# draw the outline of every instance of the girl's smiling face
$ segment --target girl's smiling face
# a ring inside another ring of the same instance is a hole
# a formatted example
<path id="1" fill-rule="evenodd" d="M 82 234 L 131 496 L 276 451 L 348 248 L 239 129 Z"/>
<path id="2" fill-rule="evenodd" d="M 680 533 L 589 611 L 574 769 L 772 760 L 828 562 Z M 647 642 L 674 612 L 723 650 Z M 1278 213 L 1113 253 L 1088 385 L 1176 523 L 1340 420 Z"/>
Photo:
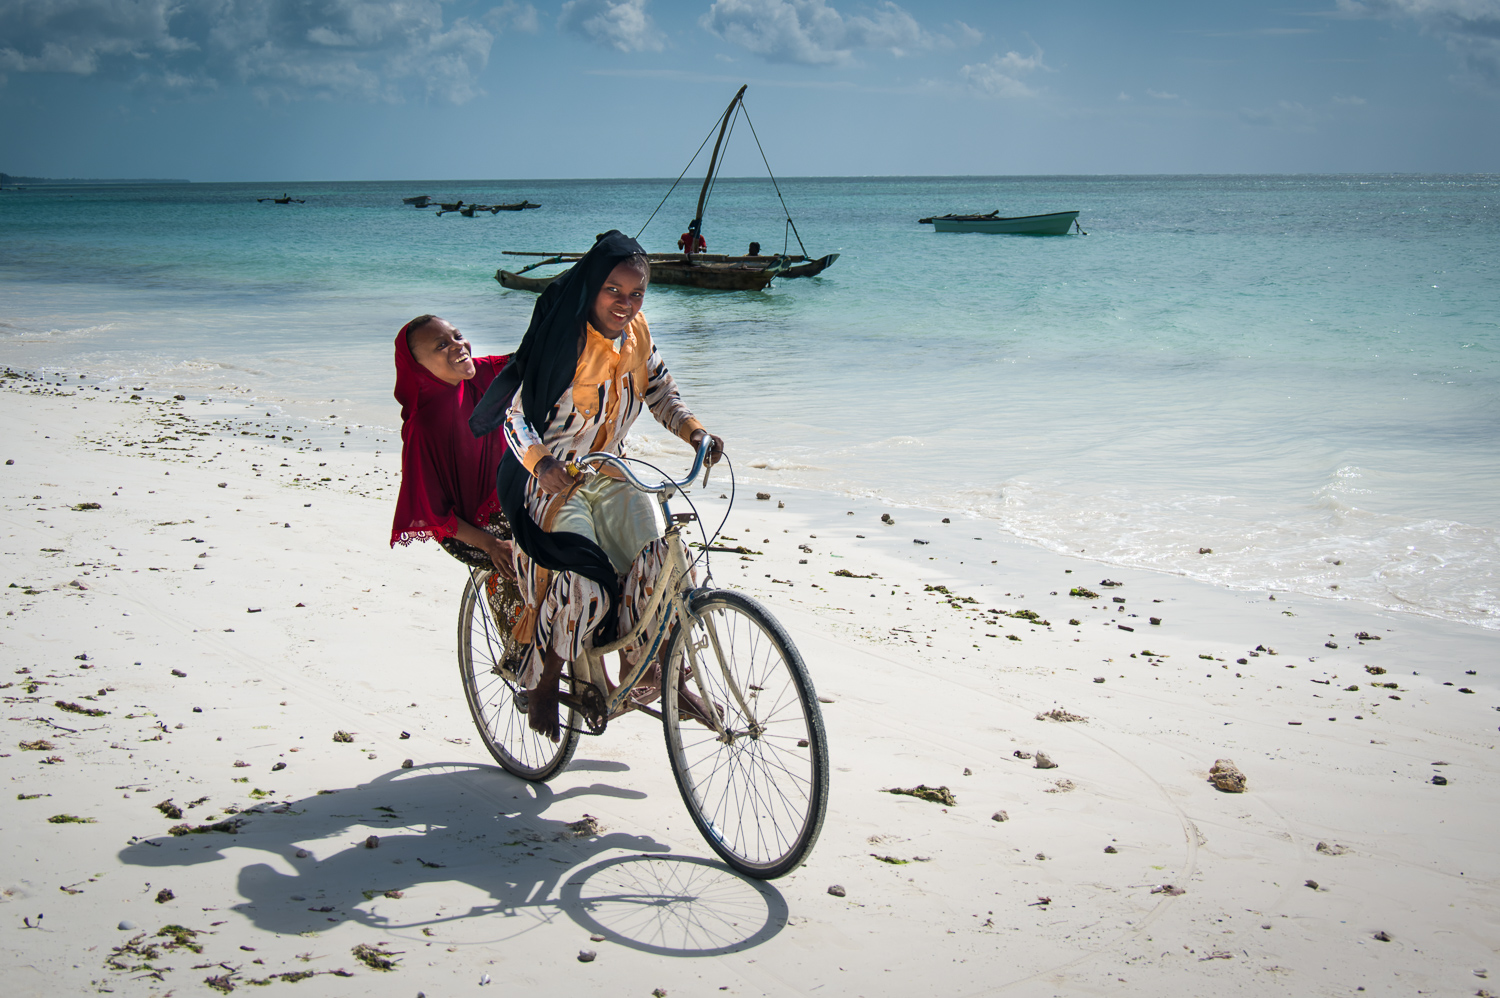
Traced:
<path id="1" fill-rule="evenodd" d="M 475 376 L 476 368 L 472 358 L 470 345 L 461 332 L 445 320 L 434 318 L 408 334 L 412 355 L 419 363 L 436 377 L 452 386 Z"/>
<path id="2" fill-rule="evenodd" d="M 629 324 L 640 311 L 649 280 L 643 268 L 638 262 L 627 260 L 614 268 L 599 291 L 590 310 L 589 320 L 594 329 L 609 338 L 618 338 Z"/>

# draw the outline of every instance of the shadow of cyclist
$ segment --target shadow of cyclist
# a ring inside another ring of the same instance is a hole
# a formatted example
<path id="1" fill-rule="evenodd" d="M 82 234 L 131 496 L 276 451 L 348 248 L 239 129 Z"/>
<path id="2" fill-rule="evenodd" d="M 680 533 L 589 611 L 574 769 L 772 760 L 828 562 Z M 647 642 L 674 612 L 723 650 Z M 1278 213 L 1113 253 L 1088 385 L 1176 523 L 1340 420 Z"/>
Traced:
<path id="1" fill-rule="evenodd" d="M 209 831 L 136 840 L 118 854 L 124 863 L 151 868 L 187 867 L 228 860 L 227 848 L 259 850 L 277 859 L 240 865 L 234 887 L 243 901 L 231 907 L 261 929 L 282 934 L 320 931 L 350 921 L 393 935 L 429 936 L 486 915 L 521 921 L 483 925 L 479 934 L 492 941 L 520 934 L 562 912 L 583 927 L 647 952 L 711 955 L 758 944 L 776 934 L 787 920 L 785 900 L 769 886 L 747 882 L 718 864 L 699 859 L 663 856 L 660 867 L 619 866 L 624 861 L 668 852 L 669 847 L 650 836 L 608 831 L 584 813 L 581 805 L 590 798 L 642 799 L 645 794 L 600 783 L 561 790 L 520 780 L 495 767 L 468 763 L 437 763 L 383 774 L 365 784 L 288 800 L 267 800 L 234 816 L 237 832 Z M 401 894 L 428 886 L 451 899 L 454 883 L 472 888 L 483 897 L 465 907 L 402 902 Z M 579 769 L 614 770 L 616 765 L 580 762 Z M 623 888 L 618 871 L 632 871 Z M 655 921 L 638 916 L 654 911 Z"/>

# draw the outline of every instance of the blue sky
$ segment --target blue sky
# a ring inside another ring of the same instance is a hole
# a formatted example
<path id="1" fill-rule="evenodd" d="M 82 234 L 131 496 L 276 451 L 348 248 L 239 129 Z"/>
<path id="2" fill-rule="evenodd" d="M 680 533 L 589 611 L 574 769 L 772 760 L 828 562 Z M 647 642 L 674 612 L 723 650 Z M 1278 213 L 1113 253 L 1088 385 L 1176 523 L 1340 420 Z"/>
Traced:
<path id="1" fill-rule="evenodd" d="M 170 176 L 205 181 L 675 176 L 738 85 L 749 84 L 746 103 L 775 168 L 784 175 L 1206 173 L 1283 172 L 1492 172 L 1500 170 L 1500 0 L 1295 0 L 1279 5 L 1211 0 L 1126 3 L 1091 0 L 447 0 L 0 0 L 0 171 L 23 175 L 107 177 Z M 753 148 L 739 143 L 728 174 L 759 174 Z"/>

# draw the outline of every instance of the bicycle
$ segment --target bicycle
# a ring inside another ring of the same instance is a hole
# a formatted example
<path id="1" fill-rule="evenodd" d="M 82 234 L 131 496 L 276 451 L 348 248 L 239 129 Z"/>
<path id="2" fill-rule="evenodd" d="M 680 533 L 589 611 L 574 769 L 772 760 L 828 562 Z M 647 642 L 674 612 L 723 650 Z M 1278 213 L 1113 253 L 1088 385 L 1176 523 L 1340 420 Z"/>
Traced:
<path id="1" fill-rule="evenodd" d="M 501 581 L 492 568 L 472 567 L 458 616 L 458 657 L 466 698 L 487 750 L 505 770 L 523 779 L 545 783 L 567 768 L 581 735 L 601 736 L 610 721 L 634 710 L 660 719 L 676 783 L 692 820 L 713 850 L 733 869 L 760 880 L 783 876 L 805 861 L 820 832 L 827 806 L 829 767 L 826 735 L 817 695 L 800 654 L 782 626 L 755 599 L 733 590 L 693 586 L 682 528 L 697 519 L 696 513 L 673 514 L 668 502 L 702 471 L 710 442 L 706 437 L 686 478 L 665 481 L 651 486 L 637 477 L 626 459 L 600 451 L 583 456 L 578 465 L 614 465 L 632 486 L 654 494 L 661 509 L 669 550 L 652 596 L 634 628 L 609 644 L 587 647 L 583 657 L 569 665 L 559 699 L 561 738 L 555 743 L 527 726 L 527 696 L 514 668 L 522 658 L 498 603 Z M 661 710 L 634 701 L 630 695 L 657 659 L 664 641 L 669 651 L 660 672 Z M 608 687 L 602 657 L 633 645 L 645 650 L 618 687 Z M 679 692 L 691 681 L 702 710 L 683 702 Z M 699 558 L 705 559 L 713 541 L 705 534 Z"/>

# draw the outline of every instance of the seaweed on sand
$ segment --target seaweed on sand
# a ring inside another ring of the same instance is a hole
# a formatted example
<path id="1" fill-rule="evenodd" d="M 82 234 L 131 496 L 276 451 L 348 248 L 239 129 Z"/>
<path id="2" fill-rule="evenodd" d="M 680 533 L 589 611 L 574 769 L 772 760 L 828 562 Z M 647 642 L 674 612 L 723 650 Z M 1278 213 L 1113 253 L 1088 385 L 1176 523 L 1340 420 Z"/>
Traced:
<path id="1" fill-rule="evenodd" d="M 910 788 L 890 788 L 884 791 L 891 794 L 911 796 L 923 800 L 948 806 L 956 806 L 956 799 L 948 787 L 942 786 L 934 788 L 922 785 Z"/>

